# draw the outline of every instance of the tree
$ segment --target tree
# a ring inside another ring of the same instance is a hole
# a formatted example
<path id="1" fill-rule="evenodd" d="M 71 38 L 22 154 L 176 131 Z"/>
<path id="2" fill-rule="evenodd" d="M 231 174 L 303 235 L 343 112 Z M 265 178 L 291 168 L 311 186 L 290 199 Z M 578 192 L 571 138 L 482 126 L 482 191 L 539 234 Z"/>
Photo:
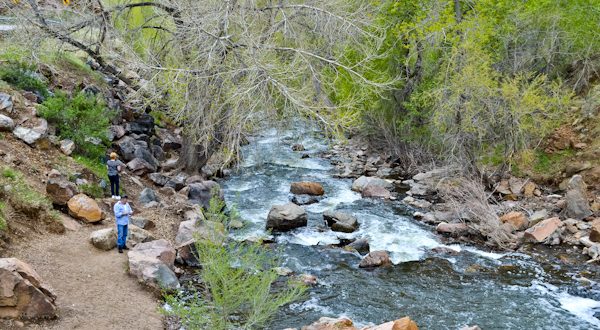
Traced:
<path id="1" fill-rule="evenodd" d="M 28 0 L 29 6 L 18 6 L 15 10 L 26 22 L 45 34 L 86 52 L 103 70 L 124 82 L 143 96 L 144 105 L 164 109 L 178 123 L 184 126 L 187 143 L 183 159 L 187 169 L 198 170 L 215 151 L 221 151 L 224 163 L 235 159 L 244 134 L 266 121 L 288 117 L 292 113 L 315 119 L 332 133 L 346 126 L 346 118 L 336 121 L 336 109 L 341 106 L 354 107 L 357 99 L 347 98 L 344 104 L 334 104 L 327 96 L 338 76 L 349 77 L 355 84 L 378 91 L 390 87 L 393 79 L 379 79 L 377 74 L 366 72 L 360 67 L 381 52 L 386 29 L 372 21 L 380 5 L 380 1 L 358 0 L 305 1 L 295 0 L 160 0 L 148 1 L 126 0 L 80 0 L 58 10 L 50 6 L 38 6 L 36 0 Z M 122 68 L 134 69 L 144 80 L 132 81 Z M 352 48 L 359 57 L 349 61 L 344 49 Z"/>

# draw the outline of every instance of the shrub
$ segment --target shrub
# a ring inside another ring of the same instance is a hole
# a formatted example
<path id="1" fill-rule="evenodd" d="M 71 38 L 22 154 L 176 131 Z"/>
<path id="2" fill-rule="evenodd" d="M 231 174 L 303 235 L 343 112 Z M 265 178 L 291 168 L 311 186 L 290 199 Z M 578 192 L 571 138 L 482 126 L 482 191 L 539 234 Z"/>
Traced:
<path id="1" fill-rule="evenodd" d="M 48 93 L 46 84 L 36 76 L 34 67 L 18 62 L 10 62 L 7 64 L 0 66 L 0 79 L 8 83 L 14 87 L 31 92 L 36 92 L 45 97 L 47 97 Z"/>
<path id="2" fill-rule="evenodd" d="M 39 108 L 39 114 L 51 123 L 56 125 L 58 135 L 62 138 L 73 140 L 76 144 L 78 153 L 93 158 L 99 158 L 104 155 L 105 145 L 109 142 L 106 133 L 114 113 L 108 110 L 105 106 L 104 102 L 97 97 L 80 91 L 73 98 L 69 98 L 68 95 L 62 92 L 57 92 L 55 96 L 48 98 Z M 96 140 L 101 142 L 98 146 L 91 141 Z"/>
<path id="3" fill-rule="evenodd" d="M 102 187 L 99 186 L 101 185 L 95 184 L 84 184 L 80 186 L 80 190 L 85 194 L 93 198 L 103 198 L 104 196 L 104 191 Z"/>
<path id="4" fill-rule="evenodd" d="M 6 205 L 3 203 L 5 202 L 0 201 L 0 231 L 5 231 L 7 228 L 7 222 L 5 218 L 6 216 L 4 212 Z"/>
<path id="5" fill-rule="evenodd" d="M 84 156 L 77 155 L 72 158 L 79 164 L 88 169 L 93 173 L 99 178 L 106 178 L 108 174 L 107 173 L 107 169 L 105 164 L 98 159 L 91 159 Z"/>
<path id="6" fill-rule="evenodd" d="M 5 178 L 11 179 L 15 179 L 17 176 L 17 172 L 13 169 L 9 167 L 4 167 L 2 170 L 2 176 Z"/>

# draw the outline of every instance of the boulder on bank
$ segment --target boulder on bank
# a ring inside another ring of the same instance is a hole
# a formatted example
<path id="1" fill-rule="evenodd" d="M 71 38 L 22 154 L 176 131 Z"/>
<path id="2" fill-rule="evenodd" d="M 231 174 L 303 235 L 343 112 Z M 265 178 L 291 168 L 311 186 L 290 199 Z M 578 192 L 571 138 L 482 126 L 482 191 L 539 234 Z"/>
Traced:
<path id="1" fill-rule="evenodd" d="M 361 195 L 364 198 L 376 198 L 389 199 L 392 197 L 390 191 L 383 187 L 379 186 L 371 185 L 369 185 L 363 189 Z"/>
<path id="2" fill-rule="evenodd" d="M 308 220 L 306 211 L 301 207 L 292 203 L 288 203 L 283 205 L 276 205 L 271 208 L 267 218 L 266 229 L 272 229 L 273 231 L 280 232 L 289 231 L 296 228 L 307 226 Z"/>
<path id="3" fill-rule="evenodd" d="M 329 227 L 334 231 L 349 233 L 353 232 L 357 230 L 359 226 L 359 224 L 356 217 L 350 214 L 338 211 L 328 210 L 323 213 L 323 217 Z"/>
<path id="4" fill-rule="evenodd" d="M 359 192 L 361 192 L 368 186 L 374 186 L 381 187 L 387 189 L 392 189 L 393 187 L 391 183 L 383 179 L 377 178 L 378 177 L 373 177 L 361 176 L 353 182 L 352 186 L 352 190 Z"/>
<path id="5" fill-rule="evenodd" d="M 35 272 L 31 266 L 15 258 L 0 258 L 0 318 L 16 318 L 29 319 L 52 318 L 57 317 L 57 308 L 55 304 L 56 297 L 51 288 L 44 283 L 39 275 Z"/>
<path id="6" fill-rule="evenodd" d="M 377 326 L 367 328 L 362 330 L 419 330 L 419 329 L 416 323 L 408 317 L 405 317 L 400 319 L 382 324 Z"/>
<path id="7" fill-rule="evenodd" d="M 137 277 L 140 281 L 153 288 L 160 289 L 174 290 L 180 287 L 177 277 L 173 270 L 176 252 L 169 242 L 163 239 L 153 241 L 136 245 L 133 249 L 128 252 L 129 270 L 130 274 Z"/>
<path id="8" fill-rule="evenodd" d="M 590 233 L 589 238 L 592 242 L 600 243 L 600 219 L 595 219 L 591 224 L 591 229 Z"/>
<path id="9" fill-rule="evenodd" d="M 14 120 L 9 117 L 4 115 L 0 115 L 0 131 L 6 132 L 10 132 L 14 129 L 15 125 Z"/>
<path id="10" fill-rule="evenodd" d="M 157 196 L 156 195 L 155 191 L 149 188 L 144 188 L 140 193 L 138 200 L 140 203 L 145 205 L 154 202 L 158 202 L 159 200 Z"/>
<path id="11" fill-rule="evenodd" d="M 76 147 L 75 143 L 71 140 L 67 139 L 60 141 L 60 149 L 66 156 L 70 155 L 74 152 Z"/>
<path id="12" fill-rule="evenodd" d="M 504 214 L 500 218 L 501 223 L 506 223 L 512 226 L 513 229 L 518 231 L 527 229 L 529 224 L 529 222 L 526 215 L 521 212 L 515 211 Z"/>
<path id="13" fill-rule="evenodd" d="M 53 204 L 64 206 L 68 203 L 70 199 L 78 193 L 78 189 L 76 185 L 61 176 L 49 178 L 46 184 L 46 192 Z"/>
<path id="14" fill-rule="evenodd" d="M 192 203 L 198 204 L 206 209 L 209 207 L 210 201 L 213 196 L 215 196 L 223 201 L 224 199 L 224 195 L 222 190 L 220 186 L 217 182 L 210 180 L 205 181 L 193 183 L 189 185 L 188 198 Z"/>
<path id="15" fill-rule="evenodd" d="M 536 243 L 542 243 L 548 238 L 557 230 L 563 225 L 562 221 L 558 217 L 554 217 L 540 222 L 534 226 L 526 230 L 524 236 L 525 239 Z"/>
<path id="16" fill-rule="evenodd" d="M 117 232 L 116 228 L 112 227 L 93 231 L 90 236 L 90 241 L 96 248 L 107 251 L 113 249 L 117 246 Z M 127 244 L 130 246 L 136 246 L 137 244 L 152 241 L 156 238 L 151 233 L 137 226 L 129 224 L 128 229 L 128 233 Z"/>
<path id="17" fill-rule="evenodd" d="M 301 330 L 357 330 L 353 323 L 350 319 L 345 318 L 341 318 L 337 319 L 326 317 L 322 317 L 316 322 L 310 325 L 302 327 Z"/>
<path id="18" fill-rule="evenodd" d="M 324 195 L 324 190 L 323 186 L 319 183 L 315 182 L 293 182 L 290 188 L 290 192 L 297 195 L 303 195 L 320 196 Z"/>
<path id="19" fill-rule="evenodd" d="M 457 237 L 465 234 L 468 232 L 468 228 L 467 224 L 460 222 L 462 223 L 452 223 L 440 222 L 436 228 L 437 233 L 447 234 L 448 235 Z"/>
<path id="20" fill-rule="evenodd" d="M 210 221 L 199 221 L 195 219 L 181 221 L 175 240 L 175 246 L 177 253 L 178 262 L 194 267 L 200 266 L 196 256 L 195 244 L 197 239 L 213 241 L 214 242 L 224 241 L 228 235 L 225 227 L 222 223 Z"/>
<path id="21" fill-rule="evenodd" d="M 370 268 L 391 265 L 391 261 L 389 255 L 387 251 L 372 251 L 362 259 L 359 265 L 360 268 Z"/>
<path id="22" fill-rule="evenodd" d="M 81 220 L 85 221 L 89 223 L 97 222 L 103 219 L 104 214 L 100 208 L 95 200 L 83 194 L 79 194 L 72 197 L 67 203 L 69 214 L 74 217 Z"/>
<path id="23" fill-rule="evenodd" d="M 566 206 L 564 213 L 567 218 L 572 218 L 576 219 L 581 220 L 592 215 L 591 207 L 587 198 L 587 186 L 580 175 L 574 175 L 569 181 L 567 186 L 568 188 L 566 196 Z"/>

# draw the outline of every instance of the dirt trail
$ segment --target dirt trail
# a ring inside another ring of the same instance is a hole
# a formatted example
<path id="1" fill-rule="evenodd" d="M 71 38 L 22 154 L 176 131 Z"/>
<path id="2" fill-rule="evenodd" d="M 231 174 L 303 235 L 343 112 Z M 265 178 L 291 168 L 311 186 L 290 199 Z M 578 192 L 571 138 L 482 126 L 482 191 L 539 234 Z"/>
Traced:
<path id="1" fill-rule="evenodd" d="M 87 225 L 76 231 L 68 231 L 63 235 L 47 234 L 41 237 L 32 238 L 29 242 L 12 248 L 6 255 L 18 258 L 30 264 L 53 289 L 57 295 L 57 304 L 61 314 L 57 320 L 34 324 L 26 324 L 25 328 L 34 329 L 163 329 L 162 318 L 158 311 L 159 301 L 132 277 L 127 274 L 127 254 L 120 254 L 115 250 L 106 252 L 95 249 L 89 242 L 88 238 L 91 232 L 102 227 Z M 11 328 L 11 324 L 0 321 L 0 329 Z"/>

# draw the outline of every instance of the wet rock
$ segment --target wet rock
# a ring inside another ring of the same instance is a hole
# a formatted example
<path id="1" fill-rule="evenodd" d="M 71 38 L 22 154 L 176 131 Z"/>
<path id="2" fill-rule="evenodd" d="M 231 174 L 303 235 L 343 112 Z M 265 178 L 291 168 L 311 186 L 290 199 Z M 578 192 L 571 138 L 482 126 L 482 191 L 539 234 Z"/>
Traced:
<path id="1" fill-rule="evenodd" d="M 288 203 L 283 205 L 276 205 L 272 207 L 268 215 L 266 225 L 267 230 L 271 229 L 277 232 L 282 232 L 305 226 L 307 225 L 307 215 L 305 210 L 301 207 L 292 203 Z"/>
<path id="2" fill-rule="evenodd" d="M 525 232 L 524 239 L 530 241 L 538 243 L 542 243 L 554 233 L 558 228 L 562 226 L 562 223 L 558 217 L 547 219 L 526 230 Z"/>
<path id="3" fill-rule="evenodd" d="M 467 224 L 460 222 L 462 223 L 450 223 L 442 222 L 436 227 L 436 231 L 439 233 L 446 234 L 457 237 L 465 234 L 468 232 L 468 228 Z"/>
<path id="4" fill-rule="evenodd" d="M 359 192 L 361 192 L 368 186 L 377 186 L 382 187 L 386 189 L 392 189 L 393 187 L 391 183 L 383 179 L 378 178 L 374 177 L 361 176 L 353 182 L 352 186 L 352 190 Z"/>
<path id="5" fill-rule="evenodd" d="M 521 212 L 515 211 L 504 214 L 500 218 L 501 223 L 506 223 L 510 225 L 515 229 L 513 230 L 524 230 L 528 228 L 529 224 L 529 222 L 526 215 Z"/>
<path id="6" fill-rule="evenodd" d="M 327 224 L 334 231 L 349 233 L 356 231 L 358 229 L 359 225 L 357 218 L 350 214 L 342 212 L 328 210 L 323 213 L 323 217 Z"/>
<path id="7" fill-rule="evenodd" d="M 567 193 L 566 196 L 566 206 L 564 213 L 566 217 L 573 218 L 581 220 L 592 215 L 593 214 L 588 200 L 587 199 L 587 186 L 580 175 L 575 175 L 569 180 Z"/>
<path id="8" fill-rule="evenodd" d="M 210 199 L 215 196 L 224 202 L 224 195 L 222 190 L 220 186 L 217 182 L 210 180 L 194 183 L 189 185 L 188 199 L 193 203 L 198 204 L 206 209 L 208 208 L 210 203 Z"/>
<path id="9" fill-rule="evenodd" d="M 152 202 L 158 202 L 159 200 L 157 196 L 156 195 L 155 191 L 149 188 L 144 188 L 140 193 L 138 200 L 141 204 L 148 204 Z"/>
<path id="10" fill-rule="evenodd" d="M 1 115 L 0 113 L 0 131 L 6 132 L 10 132 L 14 129 L 15 125 L 14 121 L 9 117 L 4 115 Z"/>
<path id="11" fill-rule="evenodd" d="M 433 204 L 425 200 L 419 199 L 417 199 L 411 196 L 408 196 L 403 199 L 403 202 L 407 204 L 416 208 L 423 209 L 427 209 L 431 208 L 432 205 Z"/>
<path id="12" fill-rule="evenodd" d="M 60 150 L 66 155 L 70 155 L 74 152 L 75 148 L 75 144 L 72 140 L 66 139 L 60 141 Z"/>
<path id="13" fill-rule="evenodd" d="M 301 330 L 358 330 L 354 326 L 352 321 L 346 318 L 341 318 L 337 319 L 326 317 L 322 317 L 316 322 L 310 325 L 302 327 Z"/>
<path id="14" fill-rule="evenodd" d="M 291 200 L 294 204 L 301 205 L 307 205 L 317 203 L 320 201 L 320 197 L 318 196 L 304 195 L 293 195 L 291 199 Z"/>
<path id="15" fill-rule="evenodd" d="M 362 190 L 361 195 L 364 198 L 376 198 L 389 199 L 392 197 L 390 191 L 383 187 L 379 186 L 372 185 L 368 185 Z"/>
<path id="16" fill-rule="evenodd" d="M 589 238 L 592 242 L 600 243 L 600 219 L 595 219 L 591 224 L 591 229 L 590 233 Z"/>
<path id="17" fill-rule="evenodd" d="M 78 193 L 78 189 L 76 185 L 61 176 L 57 177 L 52 177 L 47 180 L 46 187 L 46 193 L 52 202 L 54 204 L 63 206 L 67 204 L 70 199 Z"/>
<path id="18" fill-rule="evenodd" d="M 292 145 L 291 149 L 294 151 L 298 152 L 303 151 L 305 151 L 305 147 L 301 144 L 295 144 L 293 145 Z"/>
<path id="19" fill-rule="evenodd" d="M 194 267 L 200 266 L 196 256 L 195 244 L 197 239 L 204 240 L 208 240 L 214 242 L 223 242 L 226 238 L 227 233 L 223 224 L 218 222 L 206 221 L 187 220 L 180 223 L 177 235 L 175 239 L 175 245 L 177 252 L 178 262 Z"/>
<path id="20" fill-rule="evenodd" d="M 361 261 L 359 265 L 360 268 L 370 268 L 384 266 L 391 265 L 391 261 L 389 255 L 387 251 L 373 251 L 366 255 Z"/>
<path id="21" fill-rule="evenodd" d="M 291 193 L 299 195 L 305 195 L 320 196 L 324 195 L 324 191 L 323 187 L 320 183 L 314 182 L 294 182 L 291 184 L 290 191 Z"/>
<path id="22" fill-rule="evenodd" d="M 57 318 L 57 308 L 55 304 L 56 296 L 51 288 L 45 284 L 41 278 L 31 266 L 15 258 L 0 258 L 0 318 L 26 319 Z"/>
<path id="23" fill-rule="evenodd" d="M 97 222 L 103 219 L 103 213 L 95 200 L 83 194 L 79 194 L 72 197 L 67 203 L 69 214 L 75 218 L 85 221 L 89 223 Z"/>
<path id="24" fill-rule="evenodd" d="M 459 251 L 453 249 L 448 247 L 443 246 L 439 246 L 431 249 L 431 252 L 438 254 L 459 255 Z"/>
<path id="25" fill-rule="evenodd" d="M 167 240 L 162 239 L 136 245 L 133 249 L 128 252 L 129 269 L 129 273 L 137 278 L 149 286 L 158 289 L 174 290 L 180 287 L 180 285 L 176 275 L 173 271 L 176 251 Z"/>
<path id="26" fill-rule="evenodd" d="M 405 317 L 398 320 L 389 322 L 376 326 L 372 327 L 368 327 L 362 330 L 419 330 L 419 329 L 416 323 L 408 317 Z"/>
<path id="27" fill-rule="evenodd" d="M 155 184 L 159 186 L 163 186 L 169 181 L 169 177 L 166 176 L 160 173 L 152 173 L 147 176 L 154 184 Z"/>
<path id="28" fill-rule="evenodd" d="M 344 248 L 347 250 L 354 250 L 361 254 L 368 254 L 370 251 L 370 247 L 369 243 L 367 239 L 358 239 L 353 242 L 349 244 Z"/>
<path id="29" fill-rule="evenodd" d="M 318 283 L 318 279 L 316 276 L 309 274 L 301 274 L 299 277 L 299 279 L 302 283 L 306 285 L 313 286 L 317 284 Z"/>

